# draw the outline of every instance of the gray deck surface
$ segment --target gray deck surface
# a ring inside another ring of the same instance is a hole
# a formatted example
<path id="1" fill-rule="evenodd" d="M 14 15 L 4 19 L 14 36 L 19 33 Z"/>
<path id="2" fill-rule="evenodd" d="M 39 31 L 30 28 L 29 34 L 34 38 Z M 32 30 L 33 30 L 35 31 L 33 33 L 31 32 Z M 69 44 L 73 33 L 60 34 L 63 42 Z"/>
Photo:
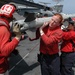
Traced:
<path id="1" fill-rule="evenodd" d="M 9 68 L 10 75 L 41 75 L 41 72 L 39 63 L 37 61 L 37 55 L 39 52 L 39 40 L 33 41 L 29 41 L 28 37 L 27 36 L 26 34 L 25 39 L 26 40 L 22 40 L 19 44 L 17 48 L 19 51 L 19 55 L 16 56 L 12 54 L 10 58 L 10 70 Z M 75 72 L 75 67 L 73 67 L 73 68 Z"/>
<path id="2" fill-rule="evenodd" d="M 39 63 L 37 61 L 37 53 L 39 53 L 39 40 L 35 41 L 29 41 L 28 37 L 26 35 L 25 38 L 26 36 L 25 40 L 22 40 L 19 44 L 17 48 L 19 51 L 19 55 L 16 56 L 12 54 L 10 58 L 10 70 L 9 68 L 10 75 L 41 75 Z"/>

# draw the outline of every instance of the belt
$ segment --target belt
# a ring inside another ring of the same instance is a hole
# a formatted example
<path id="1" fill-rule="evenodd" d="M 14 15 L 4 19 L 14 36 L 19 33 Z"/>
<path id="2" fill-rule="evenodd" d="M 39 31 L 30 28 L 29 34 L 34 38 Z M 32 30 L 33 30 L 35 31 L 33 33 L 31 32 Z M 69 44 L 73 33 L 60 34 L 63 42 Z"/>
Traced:
<path id="1" fill-rule="evenodd" d="M 60 55 L 58 53 L 50 55 L 51 54 L 46 54 L 40 53 L 41 56 L 46 57 L 55 57 Z"/>
<path id="2" fill-rule="evenodd" d="M 61 52 L 62 54 L 66 54 L 75 53 L 75 51 L 71 51 L 73 52 Z"/>

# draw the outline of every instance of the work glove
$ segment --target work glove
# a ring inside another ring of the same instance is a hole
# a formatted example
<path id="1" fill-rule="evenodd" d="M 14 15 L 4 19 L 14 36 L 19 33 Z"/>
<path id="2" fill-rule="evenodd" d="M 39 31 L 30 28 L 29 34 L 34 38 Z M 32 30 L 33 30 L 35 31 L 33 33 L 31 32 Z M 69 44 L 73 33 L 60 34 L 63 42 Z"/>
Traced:
<path id="1" fill-rule="evenodd" d="M 22 32 L 21 34 L 20 27 L 20 26 L 17 22 L 14 26 L 13 24 L 13 31 L 16 36 L 16 37 L 19 41 L 21 38 Z"/>

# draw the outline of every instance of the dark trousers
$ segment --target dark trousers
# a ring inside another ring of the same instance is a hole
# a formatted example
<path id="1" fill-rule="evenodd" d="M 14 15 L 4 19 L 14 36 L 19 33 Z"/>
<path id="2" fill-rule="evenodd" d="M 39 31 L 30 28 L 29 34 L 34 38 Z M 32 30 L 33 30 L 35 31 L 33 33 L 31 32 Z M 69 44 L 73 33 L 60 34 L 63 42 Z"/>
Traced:
<path id="1" fill-rule="evenodd" d="M 40 63 L 41 67 L 41 71 L 42 75 L 60 75 L 60 59 L 59 54 L 55 54 L 53 55 L 44 55 L 43 54 L 42 59 Z"/>
<path id="2" fill-rule="evenodd" d="M 75 60 L 75 52 L 71 53 L 62 53 L 61 56 L 61 75 L 74 75 L 72 68 L 74 64 Z"/>

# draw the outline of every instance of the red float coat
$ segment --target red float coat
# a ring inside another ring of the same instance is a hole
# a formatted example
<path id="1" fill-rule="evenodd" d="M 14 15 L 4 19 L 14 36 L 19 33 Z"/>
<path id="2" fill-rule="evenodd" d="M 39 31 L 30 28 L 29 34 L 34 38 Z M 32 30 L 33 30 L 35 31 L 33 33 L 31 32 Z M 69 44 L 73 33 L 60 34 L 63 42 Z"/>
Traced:
<path id="1" fill-rule="evenodd" d="M 75 44 L 75 31 L 69 31 L 67 32 L 63 32 L 63 42 L 61 46 L 61 51 L 64 52 L 73 52 L 73 48 L 72 44 L 70 40 L 72 40 Z"/>
<path id="2" fill-rule="evenodd" d="M 10 54 L 15 48 L 18 44 L 20 42 L 15 38 L 11 41 L 10 42 L 11 34 L 9 30 L 10 27 L 8 21 L 4 19 L 0 19 L 0 74 L 3 73 L 7 71 L 9 66 L 8 59 L 8 58 Z M 4 26 L 4 24 L 5 24 L 5 25 Z"/>
<path id="3" fill-rule="evenodd" d="M 50 30 L 49 26 L 45 27 L 43 30 L 44 31 L 44 34 L 41 37 L 39 32 L 39 29 L 36 31 L 36 38 L 35 39 L 38 39 L 40 37 L 40 52 L 44 54 L 50 54 L 50 55 L 55 54 L 59 52 L 59 49 L 58 49 L 58 42 L 60 42 L 61 38 L 62 38 L 62 30 L 60 29 L 60 27 L 55 28 L 54 30 Z M 34 40 L 34 39 L 33 40 Z"/>

